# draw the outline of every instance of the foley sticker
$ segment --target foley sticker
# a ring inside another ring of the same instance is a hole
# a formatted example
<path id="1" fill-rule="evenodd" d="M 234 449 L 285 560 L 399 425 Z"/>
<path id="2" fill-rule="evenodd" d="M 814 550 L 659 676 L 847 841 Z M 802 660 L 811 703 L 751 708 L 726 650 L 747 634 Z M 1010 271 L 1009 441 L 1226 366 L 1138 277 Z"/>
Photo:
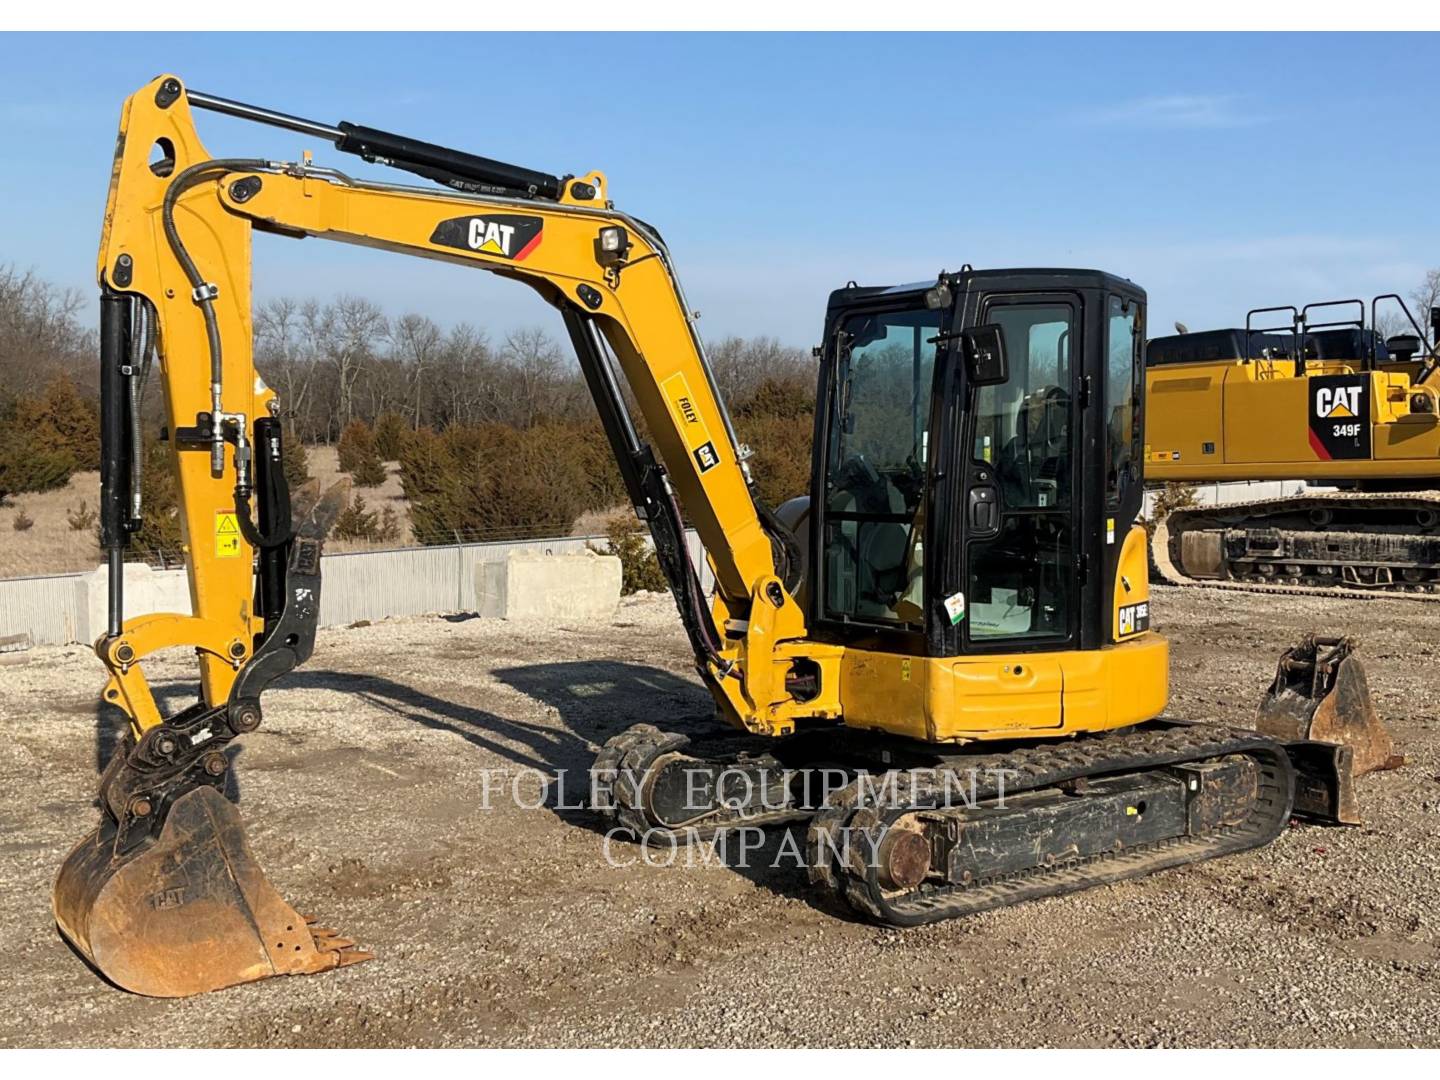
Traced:
<path id="1" fill-rule="evenodd" d="M 957 625 L 965 618 L 966 610 L 965 596 L 963 592 L 958 592 L 944 599 L 944 608 L 952 626 Z"/>
<path id="2" fill-rule="evenodd" d="M 1119 613 L 1118 638 L 1124 638 L 1149 629 L 1150 619 L 1148 601 L 1144 601 L 1133 604 L 1120 606 Z"/>
<path id="3" fill-rule="evenodd" d="M 241 556 L 241 538 L 236 513 L 232 511 L 216 511 L 215 520 L 215 557 L 220 558 L 234 558 Z"/>
<path id="4" fill-rule="evenodd" d="M 662 382 L 662 390 L 675 421 L 682 434 L 685 444 L 695 461 L 698 471 L 702 475 L 720 464 L 720 458 L 704 420 L 700 415 L 684 374 L 677 371 Z"/>

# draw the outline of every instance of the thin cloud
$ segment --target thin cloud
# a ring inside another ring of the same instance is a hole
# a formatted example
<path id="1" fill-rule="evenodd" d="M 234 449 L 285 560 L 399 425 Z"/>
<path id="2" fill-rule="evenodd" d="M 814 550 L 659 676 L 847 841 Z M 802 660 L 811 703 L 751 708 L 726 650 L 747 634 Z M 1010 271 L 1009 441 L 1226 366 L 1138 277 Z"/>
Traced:
<path id="1" fill-rule="evenodd" d="M 1158 129 L 1223 129 L 1253 126 L 1267 122 L 1267 118 L 1246 107 L 1244 99 L 1238 95 L 1191 94 L 1152 96 L 1086 110 L 1078 115 L 1082 122 L 1098 126 L 1125 126 Z"/>

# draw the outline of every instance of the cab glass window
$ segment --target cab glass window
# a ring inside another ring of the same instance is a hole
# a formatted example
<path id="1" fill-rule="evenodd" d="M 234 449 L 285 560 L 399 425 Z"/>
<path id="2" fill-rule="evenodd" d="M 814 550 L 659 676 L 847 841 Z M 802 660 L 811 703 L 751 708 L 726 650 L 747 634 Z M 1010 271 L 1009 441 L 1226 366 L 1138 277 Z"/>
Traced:
<path id="1" fill-rule="evenodd" d="M 1134 458 L 1137 452 L 1139 411 L 1142 372 L 1140 342 L 1136 319 L 1138 303 L 1113 296 L 1108 301 L 1105 403 L 1106 431 L 1106 480 L 1107 502 L 1117 506 L 1125 488 L 1133 479 Z"/>
<path id="2" fill-rule="evenodd" d="M 923 547 L 925 482 L 932 381 L 940 312 L 925 309 L 852 316 L 843 326 L 826 462 L 824 568 L 826 614 L 830 617 L 919 626 L 923 624 Z"/>
<path id="3" fill-rule="evenodd" d="M 1060 305 L 1014 305 L 993 308 L 990 317 L 1002 327 L 1011 376 L 1006 383 L 977 389 L 974 458 L 995 466 L 1004 505 L 1010 508 L 1047 508 L 1068 505 L 1070 494 L 1071 349 L 1072 345 L 1071 308 Z"/>
<path id="4" fill-rule="evenodd" d="M 1018 303 L 991 306 L 985 320 L 1002 326 L 1010 376 L 1006 383 L 976 388 L 973 452 L 976 461 L 991 465 L 999 496 L 999 528 L 993 536 L 978 538 L 967 544 L 968 571 L 966 633 L 971 643 L 1063 637 L 1069 633 L 1075 572 L 1071 482 L 1074 446 L 1072 353 L 1076 328 L 1074 308 L 1068 304 Z"/>

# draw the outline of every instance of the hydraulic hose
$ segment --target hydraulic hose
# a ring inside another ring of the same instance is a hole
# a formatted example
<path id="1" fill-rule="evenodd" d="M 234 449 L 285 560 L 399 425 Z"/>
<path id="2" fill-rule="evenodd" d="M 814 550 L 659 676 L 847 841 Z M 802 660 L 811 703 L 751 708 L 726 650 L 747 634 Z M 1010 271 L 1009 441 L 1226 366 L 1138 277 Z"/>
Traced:
<path id="1" fill-rule="evenodd" d="M 129 400 L 131 449 L 130 474 L 130 518 L 137 529 L 142 516 L 144 455 L 141 415 L 144 394 L 152 360 L 155 341 L 156 317 L 154 307 L 144 296 L 136 298 L 132 327 L 129 384 Z"/>
<path id="2" fill-rule="evenodd" d="M 667 481 L 664 486 L 664 508 L 671 525 L 671 532 L 678 547 L 673 557 L 680 565 L 673 586 L 678 604 L 682 604 L 686 610 L 682 612 L 682 621 L 688 621 L 696 630 L 694 641 L 721 676 L 741 677 L 734 663 L 720 655 L 722 646 L 715 629 L 713 619 L 705 606 L 703 592 L 693 561 L 689 556 L 682 516 L 675 496 Z M 689 620 L 683 619 L 688 612 Z"/>
<path id="3" fill-rule="evenodd" d="M 221 422 L 223 377 L 221 340 L 214 302 L 218 294 L 218 287 L 205 281 L 183 243 L 175 223 L 174 210 L 179 197 L 193 187 L 217 175 L 232 172 L 268 170 L 271 164 L 261 159 L 213 159 L 188 167 L 177 175 L 166 190 L 162 205 L 162 225 L 168 242 L 192 289 L 192 297 L 201 310 L 205 325 L 210 360 L 213 429 L 211 457 L 212 472 L 218 475 L 224 470 L 224 442 Z M 248 440 L 245 432 L 240 432 L 237 447 L 237 487 L 248 495 L 249 479 Z"/>

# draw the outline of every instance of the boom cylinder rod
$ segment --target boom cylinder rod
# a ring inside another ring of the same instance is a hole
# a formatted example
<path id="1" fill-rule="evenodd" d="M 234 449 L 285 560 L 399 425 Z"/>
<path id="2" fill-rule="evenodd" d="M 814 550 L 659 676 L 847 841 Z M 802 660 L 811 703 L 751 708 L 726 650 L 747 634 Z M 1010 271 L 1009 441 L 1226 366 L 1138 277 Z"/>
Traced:
<path id="1" fill-rule="evenodd" d="M 346 121 L 334 126 L 187 89 L 187 98 L 192 106 L 329 140 L 339 151 L 356 155 L 367 161 L 379 161 L 461 190 L 471 190 L 470 186 L 550 200 L 559 199 L 565 182 L 561 177 Z"/>
<path id="2" fill-rule="evenodd" d="M 186 90 L 187 98 L 191 106 L 255 122 L 286 129 L 336 142 L 344 138 L 344 133 L 339 128 L 295 116 L 192 90 Z"/>

